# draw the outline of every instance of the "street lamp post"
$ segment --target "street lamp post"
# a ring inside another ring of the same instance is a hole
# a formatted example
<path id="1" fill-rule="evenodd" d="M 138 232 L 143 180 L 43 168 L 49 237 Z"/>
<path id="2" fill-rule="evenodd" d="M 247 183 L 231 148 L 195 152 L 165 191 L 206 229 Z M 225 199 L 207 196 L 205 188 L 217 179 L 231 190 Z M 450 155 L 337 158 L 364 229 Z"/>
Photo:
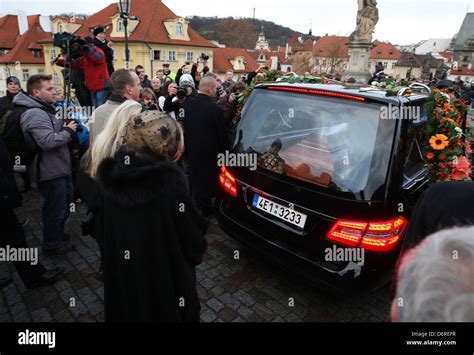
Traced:
<path id="1" fill-rule="evenodd" d="M 127 29 L 131 5 L 132 0 L 119 0 L 118 3 L 120 14 L 121 19 L 123 20 L 123 24 L 125 33 L 125 68 L 129 70 L 129 58 L 128 37 L 128 33 Z"/>

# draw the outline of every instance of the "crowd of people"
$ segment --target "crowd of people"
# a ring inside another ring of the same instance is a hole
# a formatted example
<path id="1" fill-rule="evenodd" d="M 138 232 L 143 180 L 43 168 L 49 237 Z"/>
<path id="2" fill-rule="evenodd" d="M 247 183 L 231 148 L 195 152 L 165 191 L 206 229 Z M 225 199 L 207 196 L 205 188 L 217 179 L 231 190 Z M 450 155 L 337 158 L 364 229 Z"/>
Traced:
<path id="1" fill-rule="evenodd" d="M 1 192 L 0 207 L 3 220 L 1 245 L 26 246 L 23 227 L 27 221 L 20 221 L 13 210 L 21 205 L 22 198 L 13 173 L 21 172 L 26 190 L 32 180 L 43 197 L 42 216 L 44 257 L 66 254 L 74 249 L 65 230 L 72 202 L 86 202 L 88 213 L 84 217 L 83 232 L 96 238 L 101 255 L 101 265 L 96 277 L 104 283 L 106 321 L 199 321 L 200 304 L 196 288 L 195 266 L 201 263 L 206 247 L 205 235 L 210 218 L 215 211 L 214 203 L 218 187 L 216 156 L 229 148 L 239 96 L 254 78 L 261 78 L 268 68 L 262 67 L 237 79 L 229 67 L 224 80 L 210 71 L 205 59 L 185 64 L 174 74 L 165 64 L 150 81 L 140 64 L 132 70 L 113 68 L 110 51 L 111 41 L 106 41 L 104 28 L 97 28 L 82 57 L 71 63 L 73 70 L 82 70 L 90 101 L 95 108 L 87 124 L 64 93 L 54 87 L 49 75 L 34 75 L 29 78 L 25 92 L 21 89 L 19 80 L 13 76 L 7 79 L 8 94 L 0 100 L 0 170 Z M 473 306 L 472 264 L 474 259 L 474 211 L 462 208 L 455 197 L 450 208 L 441 208 L 435 216 L 431 206 L 446 206 L 445 196 L 457 196 L 466 199 L 466 207 L 474 197 L 473 183 L 440 184 L 428 190 L 415 211 L 398 271 L 397 298 L 408 299 L 404 307 L 392 306 L 392 320 L 474 320 L 464 310 Z M 47 269 L 16 261 L 16 267 L 26 286 L 31 288 L 55 282 L 64 274 L 64 268 Z M 67 107 L 77 114 L 58 120 L 57 109 Z M 460 261 L 449 259 L 449 249 L 456 247 L 462 256 Z M 434 291 L 444 283 L 449 286 L 442 295 Z M 65 58 L 56 58 L 52 63 L 65 66 Z M 459 226 L 463 229 L 438 230 Z M 11 280 L 5 279 L 0 284 L 5 285 Z M 430 307 L 430 299 L 437 300 Z"/>

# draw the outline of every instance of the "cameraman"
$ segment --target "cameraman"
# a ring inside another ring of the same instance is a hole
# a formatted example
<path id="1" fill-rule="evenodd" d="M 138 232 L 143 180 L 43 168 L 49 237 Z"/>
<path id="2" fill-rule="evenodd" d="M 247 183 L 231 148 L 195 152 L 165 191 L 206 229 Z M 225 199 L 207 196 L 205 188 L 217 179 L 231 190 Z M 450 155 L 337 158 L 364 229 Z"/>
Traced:
<path id="1" fill-rule="evenodd" d="M 94 37 L 93 42 L 94 45 L 99 48 L 103 51 L 106 57 L 107 66 L 109 77 L 114 71 L 113 62 L 114 52 L 111 47 L 113 43 L 112 40 L 106 41 L 106 36 L 104 27 L 97 27 L 93 32 Z"/>
<path id="2" fill-rule="evenodd" d="M 224 117 L 228 131 L 230 132 L 238 119 L 236 116 L 238 108 L 238 100 L 241 95 L 245 90 L 245 84 L 240 81 L 233 85 L 229 90 L 229 95 L 224 96 L 219 99 L 218 104 L 224 111 Z"/>
<path id="3" fill-rule="evenodd" d="M 180 77 L 179 87 L 169 85 L 169 93 L 165 100 L 163 107 L 163 112 L 174 112 L 177 120 L 180 121 L 182 118 L 179 111 L 183 104 L 188 100 L 197 95 L 195 88 L 194 80 L 190 74 L 185 74 Z M 173 100 L 176 96 L 177 100 Z"/>
<path id="4" fill-rule="evenodd" d="M 67 123 L 57 118 L 55 109 L 53 105 L 57 99 L 55 89 L 51 81 L 52 77 L 43 75 L 33 75 L 27 81 L 27 94 L 21 92 L 16 95 L 13 102 L 16 107 L 9 118 L 13 120 L 19 120 L 25 143 L 34 144 L 38 150 L 33 161 L 29 164 L 29 171 L 37 184 L 39 192 L 43 195 L 44 203 L 42 210 L 43 238 L 43 253 L 49 256 L 53 255 L 64 254 L 73 250 L 73 246 L 65 242 L 64 225 L 69 215 L 69 207 L 73 197 L 73 190 L 71 174 L 71 162 L 68 145 L 77 128 L 77 124 L 73 120 Z M 21 156 L 21 152 L 16 151 L 18 147 L 13 144 L 10 147 L 11 156 Z"/>
<path id="5" fill-rule="evenodd" d="M 71 67 L 74 69 L 83 69 L 85 78 L 85 84 L 91 94 L 92 106 L 98 107 L 105 103 L 107 99 L 107 92 L 110 85 L 110 78 L 107 67 L 106 57 L 104 51 L 93 44 L 93 40 L 89 37 L 88 37 L 80 41 L 83 48 L 81 57 L 71 62 Z M 65 59 L 57 57 L 52 63 L 62 67 L 65 67 Z"/>

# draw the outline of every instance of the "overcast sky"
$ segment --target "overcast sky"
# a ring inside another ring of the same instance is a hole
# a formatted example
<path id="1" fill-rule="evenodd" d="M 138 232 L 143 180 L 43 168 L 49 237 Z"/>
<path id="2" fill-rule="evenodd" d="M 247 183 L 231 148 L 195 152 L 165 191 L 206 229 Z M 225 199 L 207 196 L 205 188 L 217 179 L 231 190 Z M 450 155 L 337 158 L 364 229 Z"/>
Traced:
<path id="1" fill-rule="evenodd" d="M 188 16 L 192 15 L 225 17 L 229 16 L 252 17 L 255 5 L 257 18 L 275 22 L 301 32 L 307 33 L 312 21 L 313 34 L 318 35 L 330 34 L 343 35 L 349 35 L 355 27 L 355 19 L 357 8 L 357 0 L 243 0 L 233 1 L 221 0 L 177 1 L 163 0 L 166 5 L 179 16 Z M 450 38 L 459 30 L 468 8 L 474 13 L 474 0 L 378 0 L 379 15 L 380 19 L 374 35 L 374 39 L 387 40 L 397 44 L 408 44 L 431 38 Z M 107 0 L 0 0 L 0 14 L 14 13 L 18 10 L 31 14 L 53 15 L 64 12 L 68 12 L 92 14 L 115 1 Z"/>

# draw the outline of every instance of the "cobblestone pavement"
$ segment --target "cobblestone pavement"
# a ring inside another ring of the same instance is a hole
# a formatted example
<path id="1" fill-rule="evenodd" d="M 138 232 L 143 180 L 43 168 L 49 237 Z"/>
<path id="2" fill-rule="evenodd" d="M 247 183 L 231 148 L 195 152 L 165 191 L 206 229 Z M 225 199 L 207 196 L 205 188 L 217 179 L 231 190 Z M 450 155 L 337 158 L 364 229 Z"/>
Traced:
<path id="1" fill-rule="evenodd" d="M 390 298 L 386 288 L 368 295 L 340 298 L 323 293 L 305 281 L 261 259 L 259 255 L 252 250 L 242 246 L 222 232 L 214 221 L 209 229 L 207 237 L 209 245 L 203 262 L 197 269 L 198 291 L 202 306 L 201 321 L 206 322 L 290 322 L 313 321 L 388 321 Z M 0 322 L 92 322 L 104 320 L 103 303 L 103 284 L 94 278 L 99 262 L 98 248 L 94 239 L 80 235 L 80 222 L 85 214 L 85 204 L 76 204 L 76 212 L 72 213 L 66 225 L 66 232 L 72 235 L 71 242 L 76 249 L 66 255 L 50 258 L 42 255 L 41 247 L 41 200 L 38 193 L 32 191 L 24 195 L 24 206 L 16 210 L 19 219 L 29 217 L 30 221 L 25 228 L 28 247 L 39 247 L 39 258 L 46 267 L 62 266 L 66 268 L 65 277 L 53 285 L 27 291 L 11 263 L 0 263 L 0 278 L 11 272 L 14 282 L 0 292 Z M 239 261 L 233 258 L 235 250 L 239 250 L 240 257 Z M 289 298 L 294 299 L 294 304 L 290 304 Z"/>

